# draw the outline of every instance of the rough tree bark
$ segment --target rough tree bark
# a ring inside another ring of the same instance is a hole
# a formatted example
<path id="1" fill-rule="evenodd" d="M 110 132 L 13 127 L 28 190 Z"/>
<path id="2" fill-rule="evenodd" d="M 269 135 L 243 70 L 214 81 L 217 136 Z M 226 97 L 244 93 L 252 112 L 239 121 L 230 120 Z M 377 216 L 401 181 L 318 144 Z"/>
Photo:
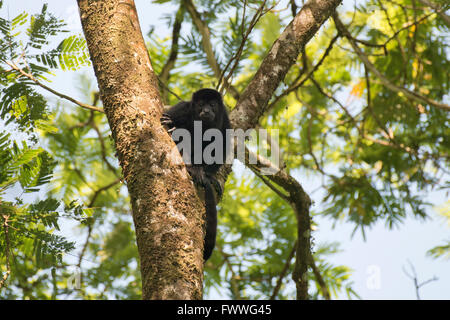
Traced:
<path id="1" fill-rule="evenodd" d="M 160 123 L 162 105 L 158 90 L 158 85 L 141 32 L 133 0 L 104 0 L 100 1 L 78 0 L 82 25 L 97 79 L 103 103 L 130 196 L 138 246 L 143 284 L 143 299 L 202 299 L 203 263 L 202 253 L 203 245 L 203 233 L 202 218 L 204 208 L 186 171 L 180 156 L 173 142 Z"/>

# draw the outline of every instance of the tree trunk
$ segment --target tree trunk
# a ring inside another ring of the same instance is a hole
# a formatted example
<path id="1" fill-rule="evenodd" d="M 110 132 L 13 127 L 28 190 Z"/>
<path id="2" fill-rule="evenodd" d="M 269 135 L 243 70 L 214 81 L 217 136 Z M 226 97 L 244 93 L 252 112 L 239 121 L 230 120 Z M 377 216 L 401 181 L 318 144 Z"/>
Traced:
<path id="1" fill-rule="evenodd" d="M 142 36 L 133 0 L 104 0 L 100 1 L 78 0 L 82 25 L 97 79 L 101 96 L 130 196 L 138 246 L 143 284 L 143 299 L 202 299 L 203 263 L 202 253 L 203 245 L 203 223 L 204 207 L 198 196 L 173 142 L 160 123 L 162 106 L 157 83 Z"/>

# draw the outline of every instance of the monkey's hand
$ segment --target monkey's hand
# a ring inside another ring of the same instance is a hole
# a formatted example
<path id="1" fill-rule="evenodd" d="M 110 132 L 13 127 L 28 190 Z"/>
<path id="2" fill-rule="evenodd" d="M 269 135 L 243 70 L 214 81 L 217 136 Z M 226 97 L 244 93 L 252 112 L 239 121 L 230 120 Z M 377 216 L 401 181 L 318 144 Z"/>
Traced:
<path id="1" fill-rule="evenodd" d="M 176 129 L 174 125 L 174 123 L 171 117 L 167 113 L 163 113 L 162 118 L 161 116 L 160 121 L 162 125 L 167 127 L 169 133 Z"/>

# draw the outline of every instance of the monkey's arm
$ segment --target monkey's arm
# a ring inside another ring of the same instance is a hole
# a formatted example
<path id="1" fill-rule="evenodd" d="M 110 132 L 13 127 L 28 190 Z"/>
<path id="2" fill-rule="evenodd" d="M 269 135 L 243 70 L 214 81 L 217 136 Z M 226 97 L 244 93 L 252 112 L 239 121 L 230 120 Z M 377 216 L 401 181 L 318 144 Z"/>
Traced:
<path id="1" fill-rule="evenodd" d="M 161 124 L 167 126 L 169 129 L 174 128 L 186 128 L 192 120 L 191 104 L 190 102 L 182 101 L 177 104 L 164 112 L 161 118 Z"/>

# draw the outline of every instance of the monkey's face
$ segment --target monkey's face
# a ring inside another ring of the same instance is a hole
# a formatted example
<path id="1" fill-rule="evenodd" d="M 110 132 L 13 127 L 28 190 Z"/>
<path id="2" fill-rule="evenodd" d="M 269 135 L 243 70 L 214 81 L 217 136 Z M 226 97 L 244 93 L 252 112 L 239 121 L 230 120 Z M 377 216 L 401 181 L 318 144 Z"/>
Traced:
<path id="1" fill-rule="evenodd" d="M 216 116 L 218 113 L 219 106 L 217 101 L 213 100 L 200 100 L 196 102 L 194 102 L 194 106 L 195 116 L 197 120 L 201 120 L 204 124 L 209 125 L 213 125 L 215 122 Z"/>

